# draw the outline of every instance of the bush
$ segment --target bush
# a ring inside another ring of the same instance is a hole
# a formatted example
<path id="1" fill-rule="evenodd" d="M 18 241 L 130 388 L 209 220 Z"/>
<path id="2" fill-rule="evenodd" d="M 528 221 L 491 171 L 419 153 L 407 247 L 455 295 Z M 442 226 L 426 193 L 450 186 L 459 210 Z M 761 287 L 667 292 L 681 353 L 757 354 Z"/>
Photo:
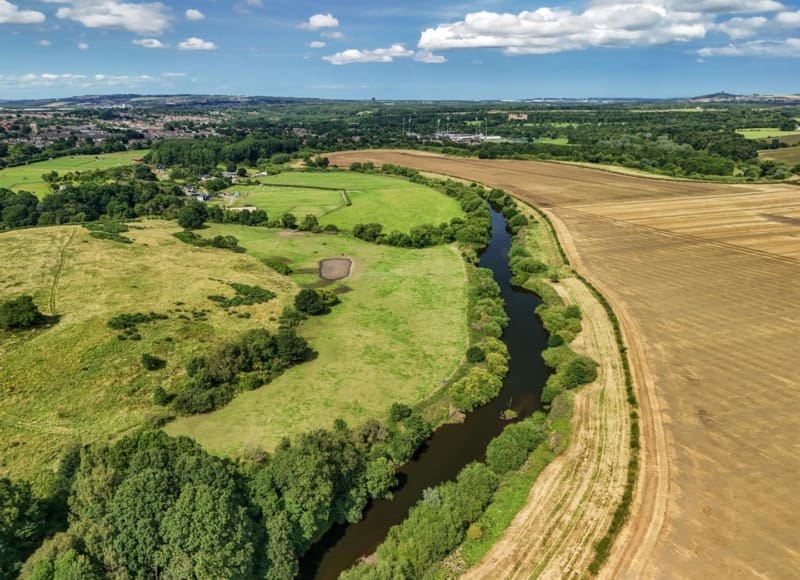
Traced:
<path id="1" fill-rule="evenodd" d="M 563 375 L 564 383 L 564 387 L 568 389 L 593 382 L 597 377 L 597 363 L 588 357 L 583 356 L 579 356 L 567 364 Z"/>
<path id="2" fill-rule="evenodd" d="M 154 371 L 162 369 L 167 365 L 165 360 L 147 353 L 144 353 L 141 358 L 141 361 L 144 368 L 149 371 Z"/>
<path id="3" fill-rule="evenodd" d="M 172 398 L 166 391 L 163 387 L 159 386 L 154 389 L 153 394 L 153 403 L 160 406 L 166 406 L 171 402 Z"/>
<path id="4" fill-rule="evenodd" d="M 320 315 L 328 312 L 329 308 L 318 292 L 313 289 L 303 289 L 295 296 L 295 308 L 299 311 L 311 315 Z"/>
<path id="5" fill-rule="evenodd" d="M 564 344 L 564 340 L 562 336 L 558 334 L 551 334 L 548 339 L 547 347 L 552 348 L 561 346 Z"/>
<path id="6" fill-rule="evenodd" d="M 517 469 L 526 461 L 529 455 L 546 438 L 546 430 L 544 426 L 544 414 L 538 413 L 521 422 L 512 424 L 505 428 L 501 434 L 491 441 L 487 448 L 486 463 L 498 475 Z"/>
<path id="7" fill-rule="evenodd" d="M 477 363 L 482 362 L 486 359 L 486 355 L 482 349 L 478 346 L 472 346 L 467 350 L 466 354 L 466 358 L 468 362 L 473 363 Z"/>
<path id="8" fill-rule="evenodd" d="M 47 319 L 39 310 L 33 301 L 32 297 L 28 295 L 22 295 L 15 299 L 0 304 L 0 328 L 7 330 L 27 329 L 39 326 L 45 323 Z"/>
<path id="9" fill-rule="evenodd" d="M 391 407 L 389 413 L 389 420 L 393 423 L 397 423 L 404 420 L 412 414 L 412 409 L 407 405 L 399 403 L 394 403 Z"/>
<path id="10" fill-rule="evenodd" d="M 285 263 L 274 260 L 265 260 L 264 264 L 268 267 L 283 275 L 289 275 L 293 270 Z"/>

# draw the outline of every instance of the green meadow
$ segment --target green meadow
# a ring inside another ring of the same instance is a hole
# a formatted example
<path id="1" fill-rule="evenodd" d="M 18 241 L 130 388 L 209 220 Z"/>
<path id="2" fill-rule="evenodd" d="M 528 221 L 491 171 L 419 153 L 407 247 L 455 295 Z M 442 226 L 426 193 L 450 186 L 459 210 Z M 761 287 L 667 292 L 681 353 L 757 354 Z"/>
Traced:
<path id="1" fill-rule="evenodd" d="M 28 191 L 40 198 L 51 192 L 48 184 L 42 179 L 42 175 L 56 170 L 61 176 L 65 173 L 109 168 L 131 163 L 133 159 L 142 157 L 147 154 L 149 150 L 137 150 L 105 154 L 62 157 L 40 162 L 0 170 L 0 187 L 16 191 Z"/>
<path id="2" fill-rule="evenodd" d="M 319 354 L 315 360 L 293 367 L 265 387 L 238 395 L 230 404 L 210 414 L 181 418 L 165 427 L 169 434 L 191 436 L 212 452 L 233 456 L 254 445 L 270 450 L 284 437 L 319 427 L 329 427 L 334 419 L 341 418 L 354 425 L 368 418 L 384 418 L 392 402 L 416 403 L 433 393 L 462 361 L 467 345 L 465 264 L 454 247 L 443 246 L 414 250 L 369 244 L 343 235 L 333 236 L 214 225 L 204 235 L 229 234 L 236 236 L 250 254 L 262 259 L 282 259 L 296 272 L 290 276 L 300 285 L 318 284 L 318 260 L 330 257 L 350 257 L 353 261 L 350 277 L 327 287 L 341 292 L 341 302 L 327 315 L 308 319 L 301 326 L 301 333 Z"/>
<path id="3" fill-rule="evenodd" d="M 325 213 L 318 214 L 312 211 L 319 219 L 321 225 L 334 224 L 341 229 L 350 229 L 358 223 L 382 223 L 387 234 L 393 230 L 408 232 L 412 227 L 426 223 L 437 224 L 463 215 L 458 202 L 430 188 L 399 178 L 345 171 L 323 172 L 288 172 L 258 179 L 266 186 L 278 184 L 297 187 L 297 190 L 279 191 L 281 187 L 248 193 L 243 202 L 266 210 L 271 218 L 283 212 L 288 203 L 294 203 L 297 208 L 314 207 Z M 345 191 L 352 204 L 346 207 L 341 196 L 340 190 Z M 331 191 L 303 189 L 309 187 L 329 187 Z M 300 211 L 292 211 L 301 220 L 305 214 Z M 292 191 L 296 191 L 296 196 L 292 199 Z"/>

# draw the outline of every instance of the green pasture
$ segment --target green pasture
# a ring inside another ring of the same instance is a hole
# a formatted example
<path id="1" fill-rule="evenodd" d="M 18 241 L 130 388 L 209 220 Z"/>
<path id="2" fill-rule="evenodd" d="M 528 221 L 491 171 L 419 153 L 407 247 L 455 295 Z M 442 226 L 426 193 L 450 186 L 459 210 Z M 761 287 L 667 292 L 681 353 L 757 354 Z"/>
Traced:
<path id="1" fill-rule="evenodd" d="M 227 195 L 222 205 L 229 207 L 254 207 L 265 210 L 271 218 L 276 218 L 285 213 L 291 213 L 301 219 L 308 214 L 313 214 L 320 218 L 331 212 L 345 207 L 345 200 L 341 191 L 331 190 L 311 189 L 299 187 L 279 187 L 271 185 L 235 185 L 222 192 Z"/>
<path id="2" fill-rule="evenodd" d="M 465 264 L 454 247 L 441 246 L 417 251 L 370 244 L 342 235 L 333 236 L 216 225 L 204 231 L 204 235 L 229 234 L 236 236 L 250 254 L 262 259 L 278 259 L 288 263 L 295 273 L 290 276 L 301 285 L 320 283 L 317 273 L 319 259 L 348 256 L 354 261 L 350 277 L 328 287 L 342 291 L 340 303 L 326 316 L 311 318 L 301 325 L 301 333 L 320 354 L 315 360 L 293 367 L 266 387 L 240 394 L 227 406 L 212 413 L 179 419 L 165 427 L 169 434 L 191 436 L 215 454 L 234 455 L 253 445 L 271 449 L 284 437 L 319 427 L 328 427 L 339 417 L 354 425 L 370 417 L 383 418 L 393 402 L 415 403 L 429 396 L 461 364 L 467 344 Z"/>
<path id="3" fill-rule="evenodd" d="M 399 178 L 345 171 L 323 172 L 288 172 L 273 176 L 259 178 L 264 185 L 278 184 L 298 186 L 325 187 L 346 191 L 352 205 L 340 208 L 318 217 L 321 225 L 334 224 L 341 229 L 350 229 L 358 223 L 382 223 L 387 234 L 393 230 L 408 232 L 412 227 L 427 223 L 438 224 L 464 215 L 457 201 L 430 188 Z"/>
<path id="4" fill-rule="evenodd" d="M 755 140 L 785 137 L 789 136 L 800 135 L 800 131 L 782 131 L 776 128 L 754 128 L 750 129 L 737 129 L 737 133 L 741 134 L 746 138 Z"/>
<path id="5" fill-rule="evenodd" d="M 0 188 L 5 188 L 15 191 L 28 191 L 40 198 L 51 192 L 48 184 L 42 180 L 42 175 L 56 170 L 61 176 L 65 173 L 109 168 L 131 163 L 134 158 L 140 158 L 147 154 L 148 150 L 129 151 L 95 155 L 70 156 L 58 158 L 0 170 Z"/>
<path id="6" fill-rule="evenodd" d="M 201 249 L 180 242 L 169 234 L 180 230 L 174 222 L 150 221 L 134 225 L 125 235 L 136 242 L 130 245 L 94 238 L 81 226 L 64 226 L 0 232 L 0 262 L 4 265 L 0 282 L 0 302 L 29 293 L 43 313 L 60 315 L 59 323 L 47 329 L 14 333 L 0 331 L 0 393 L 0 476 L 29 477 L 39 481 L 53 467 L 66 448 L 74 444 L 106 440 L 144 422 L 148 416 L 164 411 L 152 403 L 152 390 L 159 385 L 170 391 L 183 379 L 185 365 L 192 356 L 204 353 L 218 343 L 257 325 L 276 327 L 276 317 L 297 291 L 297 286 L 253 257 L 221 250 Z M 223 281 L 261 286 L 277 293 L 278 297 L 267 303 L 235 309 L 251 316 L 250 320 L 228 314 L 207 297 L 214 294 L 230 295 L 234 293 Z M 137 312 L 166 314 L 168 319 L 141 324 L 139 341 L 117 339 L 119 333 L 106 325 L 114 315 Z M 140 362 L 144 352 L 167 360 L 166 369 L 148 373 Z"/>

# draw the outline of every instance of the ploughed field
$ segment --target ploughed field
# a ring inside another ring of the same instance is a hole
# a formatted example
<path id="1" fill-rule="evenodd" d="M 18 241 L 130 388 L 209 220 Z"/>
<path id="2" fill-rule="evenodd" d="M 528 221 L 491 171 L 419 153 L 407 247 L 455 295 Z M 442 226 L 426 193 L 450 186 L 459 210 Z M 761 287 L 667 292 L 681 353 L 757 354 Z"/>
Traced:
<path id="1" fill-rule="evenodd" d="M 354 161 L 396 164 L 475 181 L 503 189 L 546 210 L 576 270 L 598 286 L 611 303 L 622 324 L 637 387 L 642 427 L 642 463 L 630 521 L 619 537 L 601 576 L 639 578 L 754 577 L 794 577 L 800 566 L 800 538 L 796 524 L 800 510 L 800 462 L 800 414 L 796 411 L 800 395 L 800 340 L 800 188 L 790 185 L 728 185 L 644 179 L 571 166 L 524 161 L 460 159 L 400 151 L 371 151 L 331 155 L 332 163 L 347 165 Z"/>

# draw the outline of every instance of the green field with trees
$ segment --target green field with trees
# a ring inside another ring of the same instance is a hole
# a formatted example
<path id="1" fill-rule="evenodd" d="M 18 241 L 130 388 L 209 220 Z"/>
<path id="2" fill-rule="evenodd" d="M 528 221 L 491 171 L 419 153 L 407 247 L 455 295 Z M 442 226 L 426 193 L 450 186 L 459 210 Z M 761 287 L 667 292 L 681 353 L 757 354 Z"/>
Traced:
<path id="1" fill-rule="evenodd" d="M 91 231 L 78 225 L 0 232 L 0 261 L 4 266 L 0 285 L 0 303 L 28 296 L 44 315 L 57 317 L 57 322 L 30 330 L 0 329 L 0 384 L 5 392 L 0 417 L 0 476 L 31 477 L 40 490 L 52 467 L 71 445 L 100 440 L 164 415 L 166 410 L 153 402 L 154 388 L 161 387 L 172 393 L 182 382 L 188 360 L 258 325 L 275 329 L 275 319 L 296 291 L 296 284 L 250 256 L 223 250 L 193 248 L 169 235 L 178 229 L 173 222 L 152 221 L 133 225 L 124 235 L 134 242 L 129 244 L 94 237 Z M 268 289 L 278 295 L 267 302 L 224 309 L 209 296 L 233 297 L 237 294 L 229 282 Z M 147 355 L 164 360 L 164 366 L 149 372 L 142 358 Z"/>
<path id="2" fill-rule="evenodd" d="M 42 176 L 55 172 L 60 175 L 91 170 L 104 169 L 130 164 L 134 158 L 141 158 L 149 151 L 141 150 L 139 151 L 126 151 L 93 155 L 84 155 L 61 157 L 55 159 L 0 169 L 0 188 L 5 188 L 14 191 L 27 191 L 41 198 L 52 191 L 50 184 Z"/>
<path id="3" fill-rule="evenodd" d="M 386 233 L 395 230 L 407 233 L 412 227 L 427 224 L 437 225 L 443 222 L 449 222 L 452 218 L 464 216 L 456 200 L 447 197 L 425 186 L 389 176 L 340 171 L 328 172 L 288 172 L 259 179 L 264 184 L 281 184 L 301 187 L 306 186 L 331 188 L 345 191 L 352 205 L 346 205 L 318 217 L 321 225 L 333 224 L 342 229 L 350 230 L 358 223 L 381 223 Z M 303 214 L 297 213 L 299 219 Z"/>
<path id="4" fill-rule="evenodd" d="M 462 362 L 467 343 L 465 280 L 465 264 L 457 251 L 445 245 L 415 251 L 366 243 L 349 237 L 279 232 L 237 226 L 213 225 L 203 235 L 233 235 L 258 259 L 287 263 L 292 270 L 291 278 L 303 285 L 319 284 L 318 261 L 325 258 L 346 256 L 354 260 L 350 277 L 328 287 L 345 290 L 330 314 L 303 322 L 300 331 L 318 353 L 317 359 L 293 368 L 263 388 L 237 396 L 229 405 L 210 414 L 181 418 L 165 427 L 170 434 L 190 436 L 215 453 L 237 455 L 249 447 L 274 448 L 283 437 L 328 425 L 334 416 L 355 425 L 368 418 L 384 418 L 393 402 L 413 404 L 429 396 Z"/>

